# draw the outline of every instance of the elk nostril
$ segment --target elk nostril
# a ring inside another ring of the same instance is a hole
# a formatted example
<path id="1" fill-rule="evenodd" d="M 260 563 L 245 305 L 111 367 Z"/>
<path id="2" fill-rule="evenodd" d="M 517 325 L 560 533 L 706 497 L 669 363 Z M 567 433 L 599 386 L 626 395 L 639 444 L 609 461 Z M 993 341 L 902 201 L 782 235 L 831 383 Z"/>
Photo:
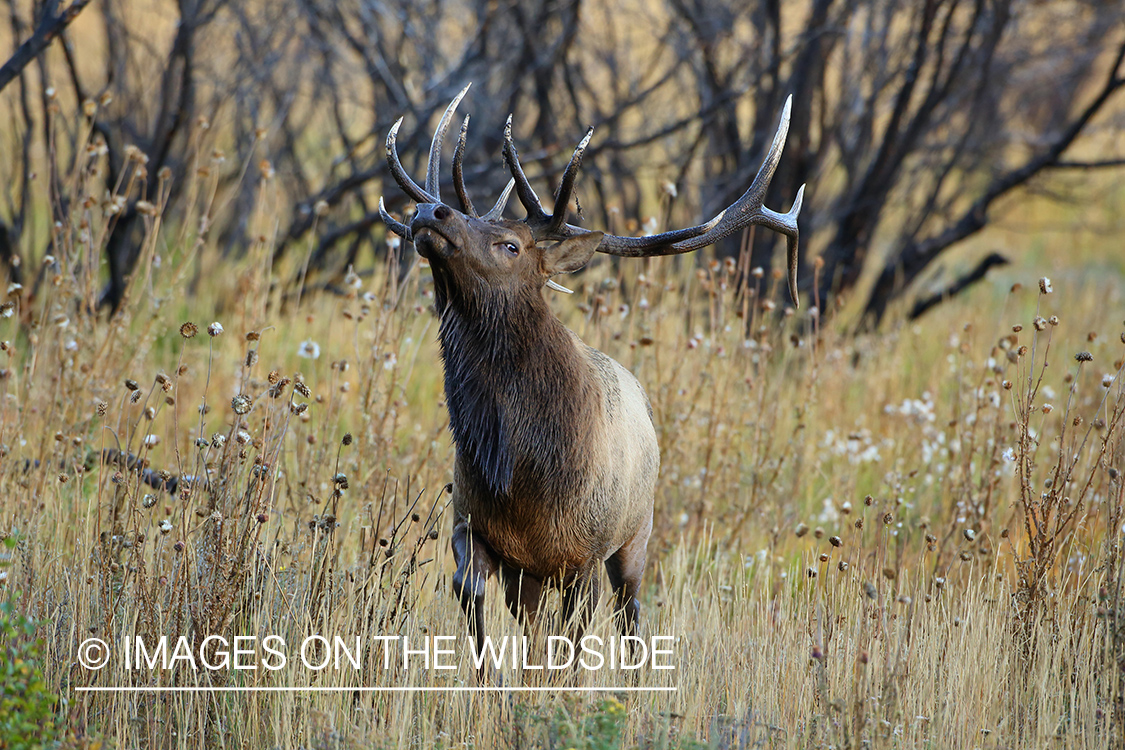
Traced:
<path id="1" fill-rule="evenodd" d="M 447 207 L 443 205 L 439 205 L 434 210 L 433 214 L 435 218 L 440 221 L 448 220 L 451 216 L 451 210 Z"/>

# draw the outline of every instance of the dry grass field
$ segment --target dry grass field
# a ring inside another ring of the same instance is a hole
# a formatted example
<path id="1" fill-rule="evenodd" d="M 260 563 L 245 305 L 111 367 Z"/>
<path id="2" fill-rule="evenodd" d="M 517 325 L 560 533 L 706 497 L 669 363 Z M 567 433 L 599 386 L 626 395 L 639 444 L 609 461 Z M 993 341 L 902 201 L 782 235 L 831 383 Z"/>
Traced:
<path id="1" fill-rule="evenodd" d="M 302 265 L 270 268 L 276 218 L 268 165 L 247 164 L 245 179 L 259 181 L 259 201 L 248 219 L 260 239 L 242 259 L 223 258 L 208 219 L 227 207 L 204 163 L 191 175 L 152 175 L 154 180 L 188 179 L 193 215 L 175 226 L 163 223 L 161 205 L 145 206 L 148 234 L 121 313 L 93 314 L 101 243 L 114 216 L 115 196 L 87 195 L 88 170 L 81 160 L 74 174 L 60 178 L 72 224 L 55 229 L 57 253 L 27 275 L 42 278 L 36 289 L 7 289 L 0 326 L 0 578 L 3 670 L 5 711 L 10 746 L 189 748 L 543 747 L 548 748 L 741 748 L 756 747 L 1113 748 L 1125 738 L 1123 580 L 1124 289 L 1117 243 L 1082 235 L 1075 251 L 1028 250 L 1016 265 L 915 323 L 856 338 L 786 305 L 783 282 L 733 263 L 601 261 L 568 283 L 578 294 L 551 300 L 559 315 L 586 340 L 636 372 L 652 401 L 663 460 L 643 598 L 643 636 L 671 635 L 673 670 L 505 669 L 484 684 L 537 691 L 474 691 L 478 678 L 466 654 L 464 618 L 450 590 L 448 493 L 452 464 L 428 268 L 415 260 L 400 279 L 396 246 L 375 270 L 301 287 Z M 185 638 L 193 654 L 219 658 L 208 636 L 251 637 L 253 670 L 191 668 L 186 657 L 163 669 L 125 663 L 126 639 Z M 384 655 L 382 635 L 423 641 L 455 635 L 454 669 Z M 352 662 L 314 670 L 297 659 L 298 645 L 314 634 L 361 646 Z M 488 627 L 494 636 L 522 634 L 492 586 Z M 111 661 L 100 671 L 82 667 L 80 645 L 92 637 L 109 643 Z M 284 638 L 289 659 L 280 670 L 265 665 L 264 638 Z M 604 601 L 592 630 L 608 640 L 615 628 Z M 1016 251 L 1040 240 L 994 232 L 981 241 L 1010 241 Z M 132 195 L 139 159 L 121 183 L 118 196 Z M 129 453 L 140 461 L 100 462 Z"/>

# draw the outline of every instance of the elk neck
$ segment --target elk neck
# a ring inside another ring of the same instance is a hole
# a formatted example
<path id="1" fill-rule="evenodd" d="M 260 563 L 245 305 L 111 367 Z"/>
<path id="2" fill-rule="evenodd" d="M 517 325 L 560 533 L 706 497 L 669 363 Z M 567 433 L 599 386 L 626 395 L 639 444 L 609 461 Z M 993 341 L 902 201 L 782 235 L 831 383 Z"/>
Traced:
<path id="1" fill-rule="evenodd" d="M 593 456 L 602 426 L 602 389 L 584 347 L 551 312 L 538 288 L 528 286 L 514 290 L 472 289 L 466 294 L 465 286 L 437 278 L 437 310 L 441 319 L 439 336 L 444 367 L 445 389 L 453 436 L 466 480 L 476 485 L 475 494 L 502 502 L 559 502 L 578 495 L 593 475 Z"/>

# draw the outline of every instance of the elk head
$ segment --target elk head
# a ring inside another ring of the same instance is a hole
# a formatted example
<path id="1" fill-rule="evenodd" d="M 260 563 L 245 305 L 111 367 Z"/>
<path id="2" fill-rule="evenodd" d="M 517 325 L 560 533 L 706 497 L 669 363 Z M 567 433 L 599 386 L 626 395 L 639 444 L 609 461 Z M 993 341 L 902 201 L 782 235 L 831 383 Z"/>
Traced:
<path id="1" fill-rule="evenodd" d="M 704 224 L 645 237 L 627 237 L 594 232 L 566 223 L 567 213 L 582 158 L 594 131 L 590 128 L 575 150 L 563 174 L 552 212 L 548 215 L 524 173 L 512 137 L 510 115 L 505 128 L 503 155 L 512 177 L 493 208 L 479 216 L 465 190 L 462 167 L 469 117 L 463 122 L 453 160 L 453 179 L 460 211 L 442 202 L 439 185 L 440 156 L 445 136 L 458 105 L 468 89 L 467 85 L 446 108 L 432 139 L 424 188 L 415 183 L 400 163 L 396 143 L 401 118 L 391 127 L 386 142 L 386 158 L 392 174 L 403 191 L 420 205 L 409 227 L 389 216 L 380 198 L 379 213 L 390 230 L 414 244 L 420 254 L 455 276 L 457 289 L 551 287 L 561 291 L 569 291 L 550 280 L 551 275 L 573 271 L 587 264 L 595 251 L 625 257 L 646 257 L 684 253 L 705 247 L 750 225 L 761 225 L 787 236 L 788 287 L 795 305 L 799 305 L 797 288 L 798 230 L 797 219 L 803 201 L 804 184 L 799 188 L 790 212 L 778 214 L 763 205 L 764 195 L 780 159 L 789 126 L 791 98 L 787 98 L 769 152 L 748 190 L 732 205 Z M 513 187 L 527 214 L 520 222 L 502 219 L 502 214 Z"/>

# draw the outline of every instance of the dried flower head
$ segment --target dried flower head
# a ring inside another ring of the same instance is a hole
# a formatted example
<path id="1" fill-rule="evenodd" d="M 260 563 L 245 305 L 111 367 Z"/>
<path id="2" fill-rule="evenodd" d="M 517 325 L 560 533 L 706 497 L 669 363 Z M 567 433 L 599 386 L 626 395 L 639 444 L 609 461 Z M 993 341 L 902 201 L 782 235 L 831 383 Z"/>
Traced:
<path id="1" fill-rule="evenodd" d="M 350 446 L 353 441 L 353 437 L 351 433 L 345 433 L 342 439 L 342 444 L 345 446 Z"/>
<path id="2" fill-rule="evenodd" d="M 283 395 L 286 388 L 291 381 L 289 378 L 278 378 L 270 388 L 268 392 L 271 397 L 276 399 Z"/>
<path id="3" fill-rule="evenodd" d="M 213 322 L 208 326 L 207 330 L 208 334 L 212 337 L 216 337 L 220 335 L 224 332 L 223 326 L 218 322 Z"/>
<path id="4" fill-rule="evenodd" d="M 252 401 L 250 397 L 244 394 L 239 394 L 232 398 L 231 403 L 232 408 L 237 415 L 244 415 L 250 412 L 252 405 Z"/>
<path id="5" fill-rule="evenodd" d="M 1093 358 L 1092 354 L 1088 351 L 1079 351 L 1075 356 L 1075 360 L 1080 363 L 1085 362 L 1091 362 Z"/>
<path id="6" fill-rule="evenodd" d="M 1048 277 L 1042 277 L 1039 281 L 1039 286 L 1042 294 L 1049 294 L 1053 292 L 1051 281 Z"/>

